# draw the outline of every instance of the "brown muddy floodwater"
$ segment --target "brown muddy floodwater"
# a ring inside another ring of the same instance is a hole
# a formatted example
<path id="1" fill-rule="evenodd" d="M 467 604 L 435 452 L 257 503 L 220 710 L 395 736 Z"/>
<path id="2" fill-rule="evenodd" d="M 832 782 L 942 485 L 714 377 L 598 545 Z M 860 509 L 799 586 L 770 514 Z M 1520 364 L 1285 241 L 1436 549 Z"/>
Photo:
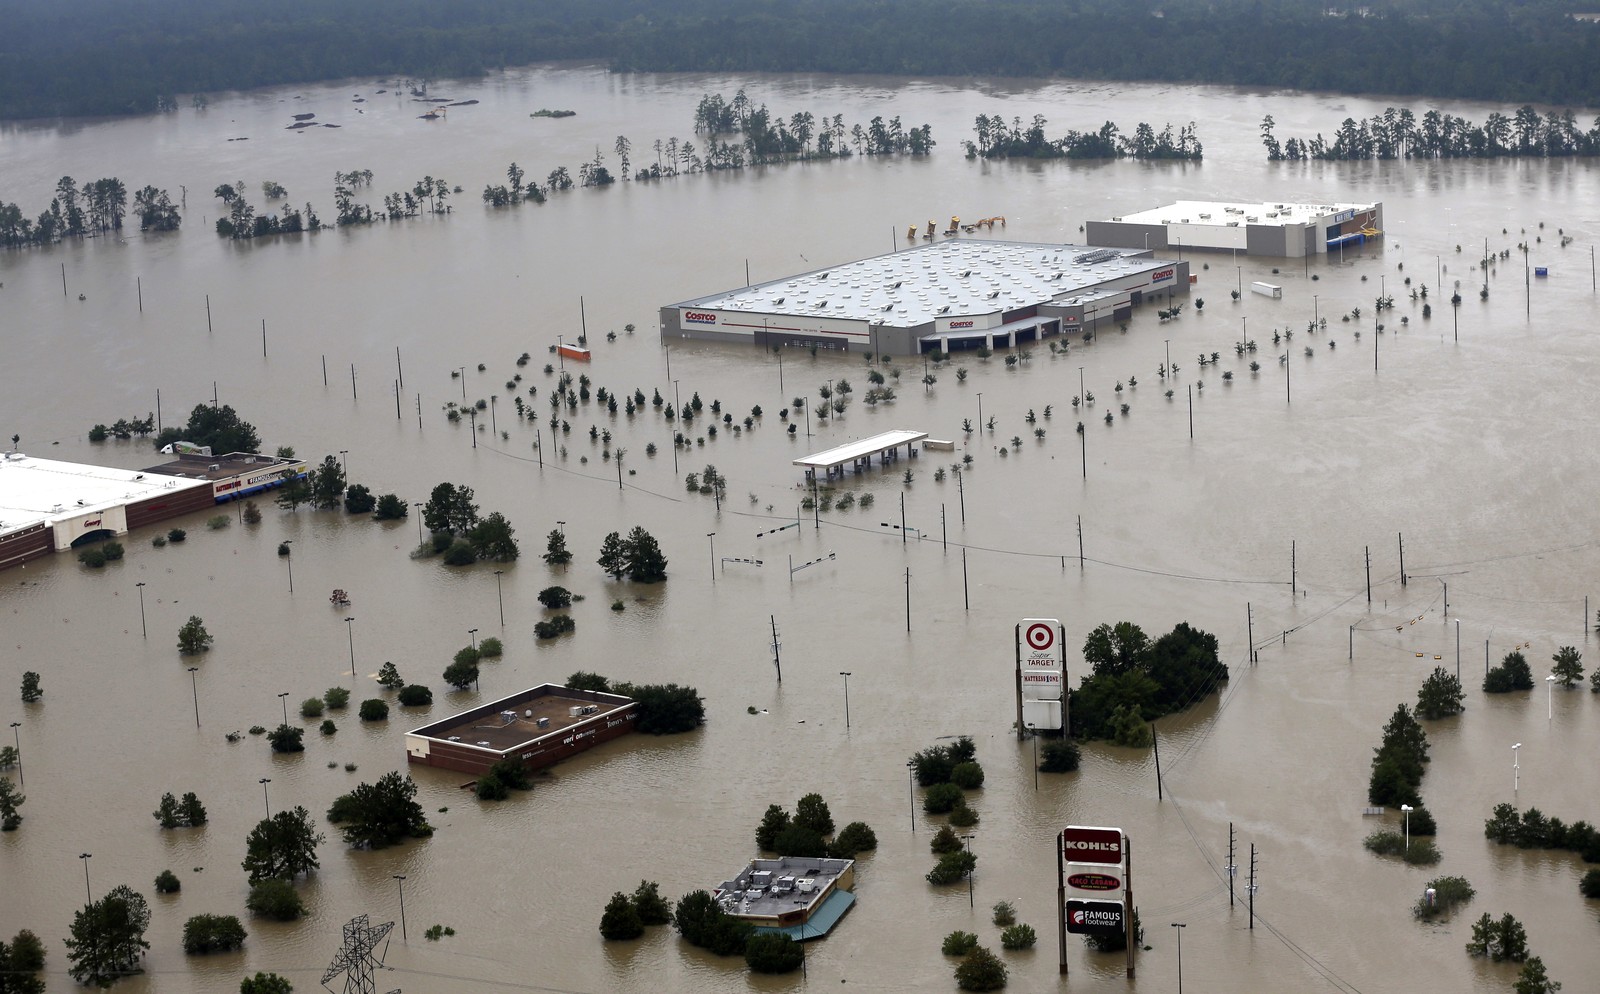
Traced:
<path id="1" fill-rule="evenodd" d="M 161 407 L 168 423 L 216 392 L 277 445 L 315 459 L 345 451 L 352 481 L 418 502 L 441 480 L 465 484 L 516 525 L 525 555 L 503 575 L 504 631 L 493 570 L 409 560 L 417 526 L 267 506 L 263 523 L 208 532 L 197 515 L 186 544 L 158 549 L 136 532 L 124 561 L 92 573 L 64 555 L 0 575 L 0 722 L 19 721 L 28 799 L 22 829 L 0 837 L 0 935 L 29 926 L 47 940 L 50 990 L 70 990 L 62 939 L 82 898 L 82 852 L 95 896 L 126 882 L 152 899 L 147 973 L 117 986 L 128 993 L 233 991 L 242 973 L 270 969 L 314 990 L 351 916 L 399 917 L 394 874 L 405 874 L 409 942 L 392 941 L 381 986 L 411 992 L 953 990 L 940 937 L 960 927 L 999 948 L 986 908 L 1008 898 L 1042 935 L 1034 952 L 1005 954 L 1015 990 L 1173 991 L 1179 978 L 1172 922 L 1186 922 L 1184 978 L 1196 991 L 1505 991 L 1516 969 L 1469 959 L 1462 947 L 1478 914 L 1512 912 L 1566 990 L 1596 989 L 1600 925 L 1574 855 L 1493 847 L 1480 826 L 1499 801 L 1600 822 L 1600 700 L 1586 690 L 1484 697 L 1478 668 L 1524 642 L 1539 683 L 1559 645 L 1590 649 L 1584 596 L 1600 595 L 1593 445 L 1600 383 L 1590 265 L 1600 181 L 1592 161 L 1267 164 L 1255 134 L 1263 113 L 1302 137 L 1381 110 L 1382 100 L 1192 87 L 810 77 L 614 76 L 585 68 L 534 70 L 432 87 L 440 97 L 481 100 L 434 123 L 371 80 L 243 94 L 163 117 L 0 129 L 1 196 L 36 215 L 61 174 L 189 191 L 183 231 L 0 254 L 1 428 L 31 454 L 139 468 L 155 461 L 144 443 L 87 443 L 88 427 Z M 1166 325 L 1144 307 L 1128 329 L 1014 366 L 964 355 L 928 389 L 906 358 L 895 403 L 868 408 L 861 356 L 784 357 L 715 344 L 673 347 L 670 378 L 736 416 L 765 409 L 753 431 L 720 434 L 673 463 L 668 426 L 650 408 L 631 419 L 588 404 L 538 465 L 533 424 L 517 420 L 505 382 L 520 370 L 545 410 L 547 347 L 588 325 L 596 387 L 673 391 L 653 317 L 661 304 L 771 278 L 890 250 L 895 233 L 933 217 L 1007 215 L 1007 239 L 1071 242 L 1081 222 L 1181 198 L 1385 201 L 1389 236 L 1345 257 L 1272 275 L 1272 260 L 1204 257 L 1192 305 Z M 181 924 L 194 913 L 244 914 L 243 841 L 264 803 L 323 811 L 338 793 L 404 765 L 404 729 L 577 669 L 698 686 L 709 709 L 703 732 L 667 739 L 626 738 L 559 767 L 531 795 L 480 805 L 446 771 L 414 770 L 435 837 L 377 853 L 325 842 L 301 923 L 253 922 L 242 953 L 185 958 Z M 809 945 L 807 977 L 758 978 L 656 929 L 638 943 L 603 944 L 595 928 L 607 896 L 650 878 L 670 897 L 715 884 L 748 858 L 764 808 L 822 792 L 839 822 L 868 821 L 881 843 L 860 865 L 857 906 L 830 938 Z M 1095 624 L 1130 619 L 1156 635 L 1185 620 L 1217 635 L 1233 676 L 1222 695 L 1161 723 L 1164 801 L 1150 753 L 1089 745 L 1081 773 L 1038 777 L 1012 730 L 1012 625 L 1028 616 L 1062 618 L 1073 650 Z M 533 177 L 578 165 L 626 134 L 644 163 L 656 139 L 688 136 L 699 96 L 740 88 L 774 110 L 931 123 L 939 146 L 926 160 L 822 162 L 569 192 L 542 206 L 487 211 L 476 195 L 515 159 Z M 1413 869 L 1364 852 L 1364 809 L 1368 762 L 1385 720 L 1436 663 L 1456 666 L 1457 630 L 1469 710 L 1429 728 L 1434 756 L 1422 791 L 1439 824 L 1440 865 Z M 1070 945 L 1071 978 L 1056 975 L 1052 834 L 1068 822 L 1125 827 L 1135 847 L 1135 894 L 1151 945 L 1128 982 L 1120 959 Z M 274 180 L 330 218 L 334 171 L 372 169 L 371 204 L 429 174 L 463 186 L 451 215 L 244 244 L 216 238 L 217 184 Z M 846 482 L 877 501 L 757 540 L 797 509 L 796 455 L 897 426 L 957 439 L 980 393 L 997 429 L 968 438 L 964 500 L 935 455 Z M 974 163 L 959 152 L 975 114 L 996 112 L 1071 128 L 1197 121 L 1205 163 Z M 913 751 L 958 733 L 974 736 L 989 779 L 977 800 L 975 896 L 926 884 L 930 827 L 912 808 L 903 763 Z M 362 699 L 384 660 L 438 693 L 432 709 L 364 727 L 350 714 L 292 758 L 224 733 L 279 721 L 280 706 L 349 682 L 348 613 Z M 615 585 L 593 564 L 603 535 L 641 523 L 672 561 L 664 586 Z M 507 643 L 476 694 L 447 693 L 438 675 L 474 627 Z M 791 438 L 776 412 L 843 376 L 858 386 L 847 416 Z M 1418 926 L 1408 912 L 1428 878 L 1465 875 L 1479 894 L 1454 922 Z M 536 592 L 557 581 L 582 594 L 575 636 L 535 645 Z M 1525 291 L 1514 256 L 1479 302 L 1473 258 L 1517 245 L 1524 227 L 1550 277 Z M 1255 930 L 1222 873 L 1230 825 L 1259 855 Z M 149 815 L 163 791 L 192 791 L 211 809 L 205 829 L 162 832 Z M 196 673 L 200 728 L 174 633 L 193 614 L 217 637 Z M 1457 342 L 1444 292 L 1426 321 L 1403 280 L 1434 283 L 1437 266 L 1464 288 Z M 476 441 L 441 409 L 464 396 L 508 401 Z M 709 462 L 730 481 L 722 511 L 681 482 Z M 557 577 L 537 557 L 558 520 L 578 557 Z M 1371 304 L 1383 283 L 1397 300 L 1374 372 Z M 1080 454 L 1071 405 L 1080 370 L 1097 399 Z M 593 423 L 627 450 L 625 488 L 586 433 Z M 15 691 L 25 669 L 43 674 L 44 701 L 20 705 Z M 1227 293 L 1254 278 L 1283 284 L 1282 301 Z M 157 897 L 149 884 L 166 867 L 183 877 L 181 896 Z M 782 685 L 769 658 L 769 615 L 782 632 Z M 1262 369 L 1232 353 L 1247 320 Z M 1168 340 L 1181 369 L 1174 384 L 1156 376 Z M 911 543 L 886 530 L 903 494 Z M 294 594 L 274 547 L 294 539 Z M 343 127 L 284 130 L 303 111 Z M 1042 441 L 1023 420 L 1052 404 Z M 528 117 L 541 106 L 578 111 L 561 121 Z M 1273 328 L 1298 329 L 1291 348 L 1269 344 Z M 1261 653 L 1248 665 L 1247 603 Z M 789 579 L 784 565 L 837 555 Z M 1497 107 L 1449 105 L 1477 121 Z M 397 347 L 406 381 L 396 417 Z"/>

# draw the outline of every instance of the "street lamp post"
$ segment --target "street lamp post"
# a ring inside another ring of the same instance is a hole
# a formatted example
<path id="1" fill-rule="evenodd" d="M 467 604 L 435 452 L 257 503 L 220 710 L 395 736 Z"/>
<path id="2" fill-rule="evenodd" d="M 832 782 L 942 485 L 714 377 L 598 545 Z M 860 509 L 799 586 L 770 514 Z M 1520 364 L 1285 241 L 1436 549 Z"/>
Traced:
<path id="1" fill-rule="evenodd" d="M 421 502 L 414 502 L 413 505 L 417 510 L 417 523 L 419 538 L 419 548 L 422 544 L 423 540 L 423 515 L 422 510 L 426 505 Z"/>
<path id="2" fill-rule="evenodd" d="M 847 731 L 850 729 L 850 717 L 848 687 L 848 677 L 852 675 L 851 671 L 840 671 L 840 675 L 844 680 L 844 694 L 845 712 Z"/>
<path id="3" fill-rule="evenodd" d="M 458 368 L 458 372 L 460 373 L 463 401 L 466 401 L 466 394 L 464 372 L 466 367 L 464 366 Z"/>
<path id="4" fill-rule="evenodd" d="M 145 610 L 144 606 L 143 587 L 147 584 L 143 581 L 135 583 L 138 590 L 140 604 L 142 636 L 147 638 L 148 634 L 147 630 Z"/>
<path id="5" fill-rule="evenodd" d="M 195 674 L 199 667 L 191 666 L 187 668 L 191 676 L 192 692 L 194 703 L 196 726 L 200 728 L 200 719 L 198 709 L 198 705 L 197 686 Z"/>
<path id="6" fill-rule="evenodd" d="M 285 556 L 288 575 L 289 591 L 292 595 L 293 591 L 292 562 L 292 544 L 294 540 L 290 539 L 286 539 L 281 543 L 286 551 Z"/>
<path id="7" fill-rule="evenodd" d="M 496 569 L 494 573 L 497 585 L 497 600 L 499 608 L 500 624 L 503 629 L 504 626 L 503 593 L 501 582 L 501 578 L 504 571 Z"/>
<path id="8" fill-rule="evenodd" d="M 1178 992 L 1181 994 L 1183 989 L 1182 976 L 1181 939 L 1183 929 L 1187 927 L 1186 923 L 1179 923 L 1175 922 L 1170 925 L 1177 930 L 1178 976 Z"/>
<path id="9" fill-rule="evenodd" d="M 978 427 L 980 434 L 980 439 L 983 427 L 982 406 L 982 391 L 976 393 L 978 404 Z"/>
<path id="10" fill-rule="evenodd" d="M 1514 757 L 1514 796 L 1519 788 L 1520 773 L 1519 752 L 1522 744 L 1519 742 L 1512 746 Z"/>
<path id="11" fill-rule="evenodd" d="M 915 805 L 914 762 L 908 760 L 906 764 L 908 771 L 908 791 L 910 802 L 911 824 L 911 830 L 914 835 L 915 829 Z"/>
<path id="12" fill-rule="evenodd" d="M 88 860 L 92 858 L 92 854 L 88 853 L 81 853 L 79 857 L 83 864 L 85 874 L 86 902 L 92 904 L 92 894 L 90 890 L 89 869 Z"/>
<path id="13" fill-rule="evenodd" d="M 21 724 L 20 722 L 12 722 L 9 727 L 13 730 L 14 738 L 14 742 L 17 758 L 19 785 L 25 786 L 25 781 L 20 744 L 20 736 L 18 730 Z"/>
<path id="14" fill-rule="evenodd" d="M 973 871 L 970 867 L 966 874 L 969 886 L 969 909 L 975 908 L 975 899 L 973 889 Z M 974 836 L 971 834 L 960 836 L 968 854 L 970 854 L 970 841 Z"/>
<path id="15" fill-rule="evenodd" d="M 347 616 L 343 619 L 347 624 L 347 636 L 349 647 L 352 681 L 354 682 L 356 674 L 356 668 L 353 649 L 353 616 Z"/>
<path id="16" fill-rule="evenodd" d="M 1170 353 L 1170 339 L 1164 339 L 1164 351 L 1167 370 L 1170 375 L 1171 370 Z"/>
<path id="17" fill-rule="evenodd" d="M 1401 808 L 1404 818 L 1405 825 L 1404 834 L 1404 842 L 1406 851 L 1409 851 L 1409 814 L 1415 810 L 1413 806 L 1406 804 L 1402 804 Z"/>
<path id="18" fill-rule="evenodd" d="M 348 472 L 347 455 L 349 450 L 339 450 L 339 453 L 341 461 L 341 470 L 346 476 L 348 479 Z"/>
<path id="19" fill-rule="evenodd" d="M 271 819 L 270 810 L 270 802 L 268 794 L 268 786 L 271 782 L 271 778 L 261 778 L 258 782 L 262 785 L 263 789 L 264 804 L 267 818 Z"/>
<path id="20" fill-rule="evenodd" d="M 287 726 L 287 704 L 286 699 L 288 695 L 288 692 L 282 692 L 277 695 L 280 699 L 283 711 L 283 723 Z"/>
<path id="21" fill-rule="evenodd" d="M 1547 721 L 1553 720 L 1553 688 L 1557 678 L 1553 673 L 1546 677 L 1548 691 L 1547 700 Z"/>
<path id="22" fill-rule="evenodd" d="M 714 550 L 714 537 L 716 532 L 707 533 L 710 550 L 711 577 L 714 584 L 716 580 L 716 562 Z"/>
<path id="23" fill-rule="evenodd" d="M 468 630 L 471 641 L 471 646 L 475 651 L 476 647 L 476 638 L 475 640 L 476 633 L 480 630 L 477 628 L 473 628 Z"/>
<path id="24" fill-rule="evenodd" d="M 407 876 L 400 874 L 391 875 L 397 882 L 399 889 L 399 895 L 402 929 L 402 936 L 404 942 L 408 940 L 403 892 L 403 883 Z"/>

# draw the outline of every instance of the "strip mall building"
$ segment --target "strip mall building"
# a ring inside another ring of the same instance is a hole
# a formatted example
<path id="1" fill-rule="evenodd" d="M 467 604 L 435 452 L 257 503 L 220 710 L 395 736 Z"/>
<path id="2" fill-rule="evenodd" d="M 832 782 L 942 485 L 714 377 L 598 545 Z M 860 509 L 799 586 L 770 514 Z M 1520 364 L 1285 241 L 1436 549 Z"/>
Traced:
<path id="1" fill-rule="evenodd" d="M 695 339 L 747 342 L 762 346 L 810 347 L 900 355 L 1018 346 L 1129 318 L 1134 308 L 1154 298 L 1164 302 L 1189 292 L 1189 264 L 1139 249 L 965 239 L 952 239 L 662 307 L 660 317 L 662 340 Z"/>

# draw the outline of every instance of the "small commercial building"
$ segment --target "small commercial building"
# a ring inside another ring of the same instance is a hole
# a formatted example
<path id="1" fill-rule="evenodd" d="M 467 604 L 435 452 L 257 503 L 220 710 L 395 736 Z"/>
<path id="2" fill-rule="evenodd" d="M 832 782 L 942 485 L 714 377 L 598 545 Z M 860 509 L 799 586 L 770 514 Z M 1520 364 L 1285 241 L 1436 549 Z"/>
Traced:
<path id="1" fill-rule="evenodd" d="M 1294 258 L 1338 252 L 1341 246 L 1362 243 L 1383 233 L 1383 206 L 1381 202 L 1326 204 L 1271 203 L 1237 203 L 1202 201 L 1179 201 L 1169 205 L 1099 221 L 1087 221 L 1085 235 L 1093 244 L 1146 249 L 1154 252 L 1211 251 L 1241 252 L 1253 256 Z"/>
<path id="2" fill-rule="evenodd" d="M 634 730 L 638 705 L 630 698 L 614 694 L 571 689 L 553 684 L 543 684 L 421 727 L 404 735 L 408 763 L 438 767 L 478 775 L 504 759 L 519 759 L 528 770 L 539 770 Z"/>
<path id="3" fill-rule="evenodd" d="M 854 904 L 854 860 L 782 856 L 780 859 L 754 859 L 735 877 L 718 885 L 711 893 L 724 911 L 755 926 L 757 931 L 782 933 L 798 941 L 825 936 Z"/>
<path id="4" fill-rule="evenodd" d="M 303 460 L 250 453 L 236 452 L 220 456 L 205 454 L 179 453 L 170 461 L 148 468 L 144 472 L 179 478 L 209 481 L 215 503 L 224 503 L 280 486 L 291 480 L 305 477 L 309 468 Z"/>
<path id="5" fill-rule="evenodd" d="M 0 569 L 17 566 L 50 553 L 129 533 L 132 529 L 214 507 L 213 489 L 207 482 L 145 471 L 125 470 L 32 457 L 20 452 L 0 453 Z"/>
<path id="6" fill-rule="evenodd" d="M 1154 296 L 1164 301 L 1189 291 L 1188 264 L 1157 256 L 1154 250 L 964 239 L 951 239 L 670 305 L 660 309 L 661 338 L 747 342 L 755 345 L 830 349 L 900 355 L 1020 346 L 1102 324 L 1128 320 L 1133 308 Z"/>

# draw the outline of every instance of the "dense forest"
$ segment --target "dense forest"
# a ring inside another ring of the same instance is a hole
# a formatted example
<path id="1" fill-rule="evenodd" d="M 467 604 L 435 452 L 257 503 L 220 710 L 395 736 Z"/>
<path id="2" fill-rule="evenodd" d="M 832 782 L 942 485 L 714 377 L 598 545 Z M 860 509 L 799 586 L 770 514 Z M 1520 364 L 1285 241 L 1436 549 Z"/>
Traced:
<path id="1" fill-rule="evenodd" d="M 841 72 L 917 75 L 1031 76 L 1196 82 L 1600 106 L 1600 24 L 1570 16 L 1584 5 L 1556 0 L 1387 0 L 1346 7 L 1315 0 L 937 0 L 797 0 L 456 0 L 448 5 L 399 0 L 286 0 L 270 5 L 228 0 L 0 0 L 0 118 L 149 112 L 174 108 L 185 94 L 355 76 L 458 76 L 545 59 L 601 60 L 620 70 Z"/>
<path id="2" fill-rule="evenodd" d="M 1274 119 L 1268 114 L 1261 124 L 1262 140 L 1270 160 L 1347 160 L 1420 158 L 1568 157 L 1600 155 L 1600 117 L 1588 131 L 1581 130 L 1573 111 L 1540 113 L 1526 104 L 1509 115 L 1491 111 L 1482 125 L 1436 110 L 1426 111 L 1419 119 L 1410 108 L 1386 108 L 1382 114 L 1359 121 L 1346 117 L 1330 142 L 1320 133 L 1309 139 L 1291 138 L 1281 143 L 1276 136 Z"/>

